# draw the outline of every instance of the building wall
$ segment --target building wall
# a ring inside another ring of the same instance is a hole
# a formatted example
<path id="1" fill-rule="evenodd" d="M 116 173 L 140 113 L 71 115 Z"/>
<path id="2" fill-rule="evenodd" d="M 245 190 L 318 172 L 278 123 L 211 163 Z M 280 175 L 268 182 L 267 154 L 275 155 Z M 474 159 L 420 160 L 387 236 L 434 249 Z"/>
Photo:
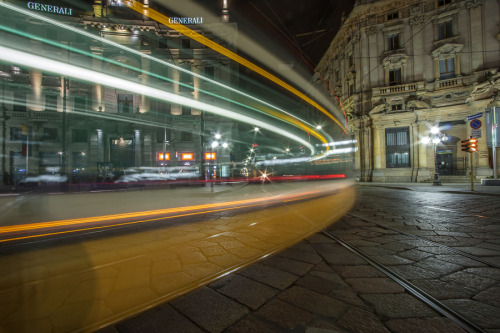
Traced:
<path id="1" fill-rule="evenodd" d="M 485 127 L 473 132 L 466 117 L 483 111 L 481 121 L 485 124 L 485 111 L 494 106 L 500 106 L 497 93 L 500 84 L 499 5 L 496 0 L 424 0 L 397 1 L 380 0 L 376 1 L 359 1 L 338 32 L 317 68 L 318 75 L 322 75 L 341 98 L 342 105 L 348 115 L 350 128 L 360 151 L 356 154 L 355 173 L 360 181 L 405 182 L 420 182 L 433 180 L 435 170 L 442 175 L 452 175 L 459 179 L 464 179 L 470 170 L 470 166 L 464 167 L 471 155 L 461 151 L 460 141 L 473 135 L 479 138 L 479 150 L 474 155 L 474 172 L 478 178 L 492 175 L 492 149 L 487 146 Z M 448 139 L 436 145 L 422 143 L 423 138 L 431 135 L 430 130 L 436 125 Z M 408 140 L 394 145 L 386 140 L 399 130 L 405 133 L 394 134 Z M 400 166 L 390 163 L 396 151 L 409 155 L 400 160 Z"/>
<path id="2" fill-rule="evenodd" d="M 81 173 L 89 181 L 110 181 L 100 175 L 100 170 L 111 164 L 115 172 L 125 173 L 127 168 L 156 167 L 163 165 L 158 159 L 158 153 L 169 152 L 171 157 L 168 166 L 194 166 L 200 173 L 204 164 L 203 153 L 207 150 L 213 133 L 222 131 L 226 141 L 233 141 L 233 122 L 213 115 L 202 116 L 200 110 L 184 108 L 176 104 L 157 101 L 146 97 L 138 92 L 124 91 L 87 82 L 69 81 L 65 89 L 64 78 L 8 64 L 1 64 L 2 76 L 2 161 L 3 184 L 15 184 L 27 177 L 50 173 L 64 173 L 75 179 Z M 65 51 L 36 40 L 23 38 L 3 31 L 0 36 L 6 43 L 16 44 L 33 53 L 65 60 L 70 63 L 177 93 L 183 96 L 214 103 L 225 108 L 229 102 L 217 100 L 202 93 L 201 89 L 227 97 L 231 97 L 220 88 L 190 75 L 183 75 L 178 70 L 152 63 L 149 59 L 124 52 L 117 48 L 46 24 L 33 24 L 20 15 L 10 17 L 4 13 L 1 21 L 8 26 L 76 48 L 93 55 L 138 68 L 139 72 L 108 63 L 98 58 Z M 232 64 L 226 68 L 225 60 L 218 53 L 191 40 L 172 29 L 132 13 L 126 8 L 102 8 L 97 0 L 93 12 L 83 12 L 76 16 L 46 15 L 75 27 L 202 75 L 213 75 L 216 80 L 235 85 L 238 78 L 238 67 Z M 194 152 L 194 161 L 181 161 L 181 152 Z M 229 149 L 220 152 L 220 161 L 229 161 Z M 174 81 L 162 80 L 143 72 L 148 72 L 170 78 Z M 235 23 L 212 23 L 225 27 Z M 208 38 L 217 39 L 213 34 L 205 33 Z M 179 82 L 192 86 L 186 89 Z M 201 26 L 191 27 L 201 32 Z M 25 96 L 25 100 L 17 100 L 21 95 Z M 228 43 L 227 47 L 232 48 L 235 44 Z M 168 143 L 164 142 L 166 132 Z"/>

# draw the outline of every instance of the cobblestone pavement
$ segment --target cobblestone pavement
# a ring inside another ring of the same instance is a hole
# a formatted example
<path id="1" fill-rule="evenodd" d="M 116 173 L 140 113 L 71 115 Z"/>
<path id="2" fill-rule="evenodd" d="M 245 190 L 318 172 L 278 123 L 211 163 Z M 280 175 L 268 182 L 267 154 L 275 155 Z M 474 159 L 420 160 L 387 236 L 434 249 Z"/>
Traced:
<path id="1" fill-rule="evenodd" d="M 126 332 L 304 332 L 312 333 L 335 332 L 465 332 L 458 324 L 437 312 L 356 254 L 322 233 L 319 233 L 277 254 L 225 277 L 209 285 L 115 325 L 101 329 L 99 333 Z M 423 186 L 411 187 L 405 186 L 388 187 L 376 186 L 357 186 L 357 204 L 345 217 L 328 228 L 330 232 L 398 275 L 477 326 L 469 331 L 500 332 L 500 196 L 496 189 L 473 193 L 457 188 Z"/>

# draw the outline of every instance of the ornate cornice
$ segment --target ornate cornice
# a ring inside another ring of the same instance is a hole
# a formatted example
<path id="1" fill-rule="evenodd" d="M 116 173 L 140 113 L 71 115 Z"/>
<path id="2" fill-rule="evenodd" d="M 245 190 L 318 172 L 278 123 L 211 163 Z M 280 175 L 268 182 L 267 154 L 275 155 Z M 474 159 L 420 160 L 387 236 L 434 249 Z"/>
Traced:
<path id="1" fill-rule="evenodd" d="M 464 45 L 460 44 L 454 44 L 448 43 L 438 48 L 432 52 L 432 55 L 434 59 L 441 59 L 450 57 L 455 55 L 461 51 Z"/>
<path id="2" fill-rule="evenodd" d="M 408 55 L 400 53 L 398 53 L 390 55 L 383 59 L 383 64 L 384 68 L 388 68 L 396 66 L 403 66 L 407 63 L 406 62 L 409 57 Z"/>
<path id="3" fill-rule="evenodd" d="M 368 28 L 367 26 L 366 32 L 368 36 L 371 36 L 376 34 L 377 32 L 377 27 L 375 26 L 369 26 Z"/>
<path id="4" fill-rule="evenodd" d="M 409 20 L 409 24 L 412 26 L 413 25 L 419 25 L 425 23 L 425 15 L 422 14 L 422 15 L 411 16 Z"/>
<path id="5" fill-rule="evenodd" d="M 468 0 L 470 1 L 466 1 L 466 7 L 467 9 L 476 8 L 479 6 L 482 6 L 484 4 L 484 0 Z"/>

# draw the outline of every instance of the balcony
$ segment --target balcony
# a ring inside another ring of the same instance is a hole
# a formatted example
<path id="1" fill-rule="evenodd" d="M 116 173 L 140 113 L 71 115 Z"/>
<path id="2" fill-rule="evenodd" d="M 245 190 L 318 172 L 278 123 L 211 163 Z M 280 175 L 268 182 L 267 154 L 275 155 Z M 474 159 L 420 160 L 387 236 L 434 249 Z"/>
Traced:
<path id="1" fill-rule="evenodd" d="M 461 77 L 457 77 L 453 78 L 444 80 L 439 80 L 435 82 L 435 89 L 437 90 L 442 89 L 446 89 L 463 85 L 463 78 Z"/>
<path id="2" fill-rule="evenodd" d="M 403 84 L 399 85 L 389 86 L 373 88 L 372 91 L 372 96 L 374 97 L 383 95 L 398 94 L 411 92 L 415 92 L 418 90 L 423 88 L 423 82 L 414 82 L 412 83 Z"/>

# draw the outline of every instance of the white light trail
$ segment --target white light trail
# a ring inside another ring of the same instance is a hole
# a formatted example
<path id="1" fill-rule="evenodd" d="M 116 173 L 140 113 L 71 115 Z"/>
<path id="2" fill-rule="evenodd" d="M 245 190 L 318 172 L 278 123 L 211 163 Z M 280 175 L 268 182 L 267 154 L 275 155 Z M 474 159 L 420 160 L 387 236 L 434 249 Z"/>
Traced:
<path id="1" fill-rule="evenodd" d="M 314 147 L 308 142 L 282 129 L 263 121 L 246 116 L 223 108 L 208 104 L 154 88 L 141 84 L 129 81 L 109 75 L 68 64 L 28 53 L 0 46 L 0 60 L 53 73 L 58 75 L 70 77 L 89 82 L 97 83 L 151 97 L 171 103 L 178 104 L 194 108 L 243 122 L 256 125 L 260 127 L 289 138 L 307 147 L 314 154 Z"/>
<path id="2" fill-rule="evenodd" d="M 162 60 L 115 42 L 106 39 L 87 32 L 75 27 L 70 26 L 42 15 L 35 13 L 5 2 L 0 2 L 0 7 L 4 7 L 22 14 L 51 24 L 61 28 L 87 37 L 120 49 L 143 58 L 145 58 L 162 65 L 167 66 L 211 83 L 250 99 L 267 106 L 275 110 L 283 113 L 298 120 L 299 121 L 313 128 L 313 125 L 280 108 L 265 101 L 259 99 L 253 96 L 209 78 Z"/>

